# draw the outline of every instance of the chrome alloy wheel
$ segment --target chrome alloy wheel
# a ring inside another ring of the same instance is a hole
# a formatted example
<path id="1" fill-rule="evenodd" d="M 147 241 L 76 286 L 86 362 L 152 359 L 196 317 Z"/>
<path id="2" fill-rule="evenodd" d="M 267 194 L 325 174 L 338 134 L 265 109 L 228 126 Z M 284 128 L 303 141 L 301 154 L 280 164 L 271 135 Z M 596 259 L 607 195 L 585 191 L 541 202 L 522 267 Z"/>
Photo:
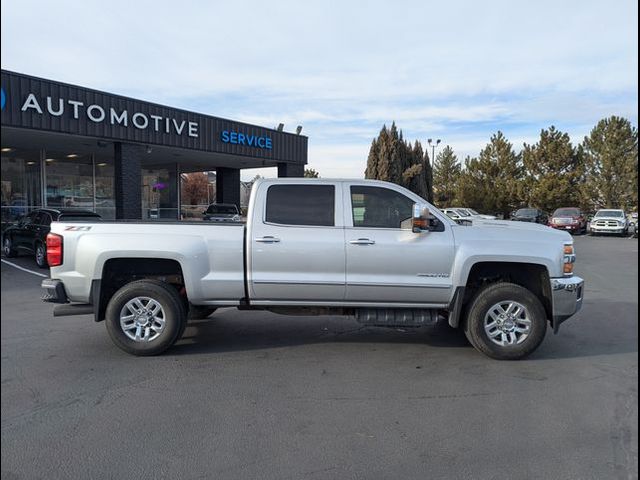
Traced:
<path id="1" fill-rule="evenodd" d="M 161 335 L 165 327 L 165 313 L 161 305 L 155 300 L 149 297 L 135 297 L 126 303 L 120 312 L 120 325 L 123 331 L 128 338 L 137 342 L 151 342 Z"/>
<path id="2" fill-rule="evenodd" d="M 11 243 L 11 239 L 7 237 L 5 237 L 3 243 L 3 253 L 8 257 L 11 252 L 11 247 L 12 247 Z"/>
<path id="3" fill-rule="evenodd" d="M 46 252 L 44 246 L 39 244 L 36 248 L 35 257 L 36 255 L 36 262 L 38 266 L 44 266 L 46 261 Z"/>
<path id="4" fill-rule="evenodd" d="M 528 337 L 531 332 L 531 322 L 528 311 L 524 305 L 514 301 L 507 300 L 498 303 L 490 307 L 484 319 L 484 330 L 490 340 L 500 346 L 516 345 L 521 343 Z"/>

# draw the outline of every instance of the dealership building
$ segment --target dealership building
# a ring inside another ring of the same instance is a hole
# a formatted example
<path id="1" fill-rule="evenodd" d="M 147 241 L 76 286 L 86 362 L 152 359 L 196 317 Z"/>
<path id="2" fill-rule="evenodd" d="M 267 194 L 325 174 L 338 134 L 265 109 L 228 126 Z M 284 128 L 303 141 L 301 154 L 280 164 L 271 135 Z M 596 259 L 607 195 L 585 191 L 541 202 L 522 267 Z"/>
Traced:
<path id="1" fill-rule="evenodd" d="M 2 222 L 7 222 L 37 207 L 75 207 L 92 209 L 107 219 L 180 219 L 182 208 L 180 183 L 183 173 L 215 171 L 215 202 L 240 204 L 240 169 L 276 167 L 279 177 L 303 177 L 308 140 L 305 136 L 230 120 L 178 109 L 72 85 L 1 70 L 1 140 Z"/>

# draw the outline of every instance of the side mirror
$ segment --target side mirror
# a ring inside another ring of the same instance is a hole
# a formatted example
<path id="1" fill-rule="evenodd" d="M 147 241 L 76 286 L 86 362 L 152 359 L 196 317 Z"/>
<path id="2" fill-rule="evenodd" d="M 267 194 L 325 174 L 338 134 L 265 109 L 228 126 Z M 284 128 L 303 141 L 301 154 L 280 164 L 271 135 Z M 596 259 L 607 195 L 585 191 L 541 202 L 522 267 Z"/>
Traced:
<path id="1" fill-rule="evenodd" d="M 413 205 L 412 224 L 412 232 L 419 233 L 429 231 L 429 221 L 430 213 L 427 204 L 417 203 Z"/>

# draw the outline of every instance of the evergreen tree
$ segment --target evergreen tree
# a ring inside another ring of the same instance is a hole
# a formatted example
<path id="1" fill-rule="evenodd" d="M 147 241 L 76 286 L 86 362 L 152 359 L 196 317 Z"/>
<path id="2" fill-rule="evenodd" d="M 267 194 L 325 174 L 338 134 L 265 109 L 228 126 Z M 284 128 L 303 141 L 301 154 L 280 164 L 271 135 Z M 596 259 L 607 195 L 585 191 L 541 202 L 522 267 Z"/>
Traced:
<path id="1" fill-rule="evenodd" d="M 548 130 L 542 129 L 540 136 L 540 140 L 534 145 L 525 144 L 522 156 L 526 174 L 524 185 L 526 192 L 525 197 L 529 205 L 544 209 L 551 212 L 557 208 L 565 206 L 581 206 L 581 184 L 584 179 L 584 167 L 581 156 L 572 145 L 568 134 L 562 132 L 551 126 Z"/>
<path id="2" fill-rule="evenodd" d="M 423 165 L 425 170 L 426 188 L 426 192 L 424 198 L 426 198 L 429 202 L 433 203 L 434 199 L 433 192 L 433 170 L 432 165 L 430 159 L 426 150 L 425 151 L 422 160 Z"/>
<path id="3" fill-rule="evenodd" d="M 307 178 L 319 178 L 319 174 L 315 169 L 311 168 L 305 168 L 304 173 L 304 177 Z"/>
<path id="4" fill-rule="evenodd" d="M 420 142 L 416 141 L 413 146 L 405 140 L 402 131 L 397 128 L 394 121 L 389 129 L 384 125 L 377 138 L 373 140 L 369 152 L 365 174 L 365 178 L 382 180 L 392 182 L 404 186 L 429 201 L 432 201 L 431 178 L 431 170 L 428 156 L 424 153 Z"/>
<path id="5" fill-rule="evenodd" d="M 587 183 L 587 191 L 591 191 L 591 202 L 594 209 L 599 207 L 618 208 L 638 208 L 638 132 L 627 119 L 615 116 L 600 120 L 588 136 L 584 138 L 583 146 L 589 175 Z"/>
<path id="6" fill-rule="evenodd" d="M 377 139 L 373 139 L 370 149 L 367 161 L 367 166 L 365 172 L 365 178 L 370 179 L 377 178 L 378 167 L 379 147 L 379 143 Z"/>
<path id="7" fill-rule="evenodd" d="M 466 158 L 465 163 L 465 168 L 460 177 L 458 189 L 458 200 L 465 206 L 479 210 L 485 213 L 497 213 L 507 217 L 513 209 L 520 205 L 522 189 L 520 184 L 523 176 L 523 169 L 521 163 L 520 156 L 513 151 L 512 145 L 506 138 L 502 132 L 498 132 L 492 136 L 490 141 L 477 158 Z"/>
<path id="8" fill-rule="evenodd" d="M 429 200 L 428 187 L 427 169 L 424 163 L 424 155 L 422 147 L 419 141 L 415 141 L 413 147 L 409 144 L 404 144 L 405 154 L 407 160 L 403 166 L 402 181 L 402 185 L 425 199 Z"/>
<path id="9" fill-rule="evenodd" d="M 441 208 L 453 206 L 455 197 L 457 186 L 461 171 L 461 166 L 456 155 L 450 146 L 446 146 L 438 155 L 434 162 L 433 171 L 433 194 L 436 205 Z"/>
<path id="10" fill-rule="evenodd" d="M 455 199 L 461 206 L 470 207 L 482 212 L 495 212 L 495 204 L 489 188 L 489 180 L 478 159 L 467 156 L 464 162 L 464 168 L 461 172 L 456 187 Z"/>

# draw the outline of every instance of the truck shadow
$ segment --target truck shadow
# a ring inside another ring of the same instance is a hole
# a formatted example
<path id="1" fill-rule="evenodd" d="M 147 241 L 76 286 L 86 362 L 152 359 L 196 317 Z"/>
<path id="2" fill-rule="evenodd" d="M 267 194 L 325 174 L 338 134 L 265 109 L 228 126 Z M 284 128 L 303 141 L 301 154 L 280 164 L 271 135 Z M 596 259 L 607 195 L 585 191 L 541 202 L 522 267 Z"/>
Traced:
<path id="1" fill-rule="evenodd" d="M 434 326 L 414 328 L 396 327 L 375 327 L 362 325 L 349 317 L 304 317 L 284 316 L 263 312 L 235 312 L 223 310 L 215 313 L 208 319 L 190 322 L 183 337 L 168 353 L 178 355 L 276 348 L 314 344 L 364 343 L 379 344 L 423 344 L 437 347 L 458 348 L 472 348 L 461 331 L 450 328 L 445 322 Z"/>
<path id="2" fill-rule="evenodd" d="M 350 317 L 331 316 L 323 317 L 283 316 L 265 312 L 250 312 L 231 309 L 221 309 L 207 319 L 190 322 L 182 339 L 166 353 L 173 355 L 187 355 L 207 353 L 255 350 L 314 344 L 339 344 L 352 343 L 425 345 L 431 347 L 474 351 L 461 330 L 450 328 L 444 321 L 432 327 L 409 328 L 363 326 Z M 585 303 L 582 311 L 562 325 L 559 334 L 554 335 L 549 328 L 546 338 L 538 349 L 527 360 L 541 360 L 588 357 L 638 352 L 638 302 L 604 301 L 600 300 Z"/>

